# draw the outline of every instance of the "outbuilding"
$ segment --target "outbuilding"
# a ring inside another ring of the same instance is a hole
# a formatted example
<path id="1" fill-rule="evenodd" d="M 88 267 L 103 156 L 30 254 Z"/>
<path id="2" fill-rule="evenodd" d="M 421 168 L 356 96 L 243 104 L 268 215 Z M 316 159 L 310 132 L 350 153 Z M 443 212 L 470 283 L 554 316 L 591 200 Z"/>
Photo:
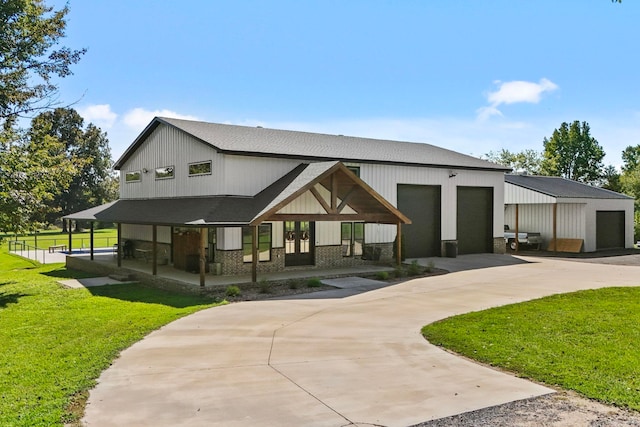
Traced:
<path id="1" fill-rule="evenodd" d="M 559 250 L 564 242 L 571 241 L 574 251 L 590 252 L 618 248 L 633 248 L 634 224 L 634 199 L 626 195 L 559 177 L 506 174 L 505 179 L 505 224 L 512 230 L 517 228 L 521 231 L 540 232 L 544 241 L 543 246 L 549 250 Z"/>

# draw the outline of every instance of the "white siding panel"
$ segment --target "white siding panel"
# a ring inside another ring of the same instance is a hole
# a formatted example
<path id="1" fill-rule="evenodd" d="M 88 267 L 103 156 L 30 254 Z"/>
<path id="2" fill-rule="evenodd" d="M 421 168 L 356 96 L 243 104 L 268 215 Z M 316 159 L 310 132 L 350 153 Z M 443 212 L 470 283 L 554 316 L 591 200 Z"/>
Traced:
<path id="1" fill-rule="evenodd" d="M 120 199 L 143 198 L 172 197 L 195 196 L 225 194 L 222 186 L 224 175 L 221 156 L 211 147 L 199 141 L 183 132 L 164 125 L 159 125 L 145 142 L 123 165 L 120 172 Z M 207 161 L 212 160 L 212 175 L 188 177 L 188 164 L 196 162 Z M 174 179 L 155 180 L 154 169 L 164 166 L 173 166 L 175 175 Z M 125 183 L 125 174 L 130 171 L 142 171 L 146 169 L 148 173 L 141 173 L 141 182 Z"/>
<path id="2" fill-rule="evenodd" d="M 550 196 L 505 182 L 505 187 L 504 204 L 532 204 L 555 203 L 556 201 L 554 197 Z"/>
<path id="3" fill-rule="evenodd" d="M 122 224 L 122 238 L 127 239 L 147 241 L 151 242 L 153 237 L 152 226 L 150 225 Z M 157 243 L 171 243 L 171 227 L 165 226 L 157 226 Z"/>
<path id="4" fill-rule="evenodd" d="M 237 250 L 242 249 L 242 227 L 225 227 L 223 228 L 219 228 L 217 234 L 217 248 L 220 250 Z"/>
<path id="5" fill-rule="evenodd" d="M 324 222 L 316 222 L 315 237 L 317 247 L 318 246 L 341 245 L 341 223 L 336 221 L 332 222 L 322 221 Z"/>
<path id="6" fill-rule="evenodd" d="M 228 155 L 224 155 L 224 192 L 221 194 L 227 194 L 253 196 L 289 172 L 303 162 L 299 160 L 262 157 L 255 157 Z"/>

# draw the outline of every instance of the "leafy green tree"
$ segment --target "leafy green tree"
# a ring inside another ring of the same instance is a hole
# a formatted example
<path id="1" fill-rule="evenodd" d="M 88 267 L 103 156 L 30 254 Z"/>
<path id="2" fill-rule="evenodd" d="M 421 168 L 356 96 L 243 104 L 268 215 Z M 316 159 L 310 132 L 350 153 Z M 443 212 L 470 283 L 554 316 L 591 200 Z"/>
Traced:
<path id="1" fill-rule="evenodd" d="M 100 129 L 91 123 L 84 128 L 84 120 L 74 109 L 66 108 L 58 108 L 40 114 L 33 119 L 29 133 L 32 143 L 37 144 L 51 137 L 60 143 L 58 155 L 64 156 L 75 166 L 75 172 L 68 186 L 64 187 L 51 202 L 58 209 L 47 216 L 47 222 L 53 223 L 62 216 L 108 202 L 117 197 L 117 193 L 113 194 L 115 178 L 112 174 L 112 159 L 107 137 Z M 66 223 L 62 227 L 66 229 Z"/>
<path id="2" fill-rule="evenodd" d="M 57 103 L 57 87 L 53 82 L 54 77 L 65 77 L 71 74 L 70 66 L 79 61 L 85 50 L 72 50 L 66 47 L 54 48 L 65 33 L 66 23 L 65 18 L 69 10 L 67 6 L 57 11 L 45 4 L 43 0 L 1 0 L 0 5 L 0 123 L 5 128 L 12 125 L 17 117 L 27 115 L 39 110 L 47 109 Z"/>
<path id="3" fill-rule="evenodd" d="M 39 227 L 43 218 L 56 209 L 51 203 L 62 186 L 68 185 L 75 171 L 73 165 L 62 153 L 59 141 L 49 136 L 36 144 L 31 143 L 24 135 L 16 132 L 11 132 L 11 143 L 2 140 L 2 148 L 0 154 L 0 230 L 7 232 L 21 233 Z M 3 132 L 3 137 L 7 138 L 8 132 Z"/>
<path id="4" fill-rule="evenodd" d="M 544 147 L 541 171 L 544 175 L 558 176 L 585 183 L 596 183 L 602 177 L 603 165 L 602 161 L 605 155 L 603 148 L 599 145 L 598 141 L 590 135 L 590 128 L 587 122 L 574 121 L 570 125 L 564 121 L 558 129 L 554 130 L 552 136 L 543 140 Z"/>
<path id="5" fill-rule="evenodd" d="M 538 151 L 530 149 L 526 149 L 520 152 L 511 152 L 505 149 L 501 149 L 498 153 L 492 151 L 483 156 L 485 159 L 511 168 L 514 173 L 526 173 L 536 175 L 540 173 L 540 170 L 542 158 Z"/>
<path id="6" fill-rule="evenodd" d="M 603 169 L 603 172 L 600 185 L 601 189 L 602 188 L 621 193 L 624 192 L 621 180 L 621 175 L 613 165 L 609 165 Z"/>

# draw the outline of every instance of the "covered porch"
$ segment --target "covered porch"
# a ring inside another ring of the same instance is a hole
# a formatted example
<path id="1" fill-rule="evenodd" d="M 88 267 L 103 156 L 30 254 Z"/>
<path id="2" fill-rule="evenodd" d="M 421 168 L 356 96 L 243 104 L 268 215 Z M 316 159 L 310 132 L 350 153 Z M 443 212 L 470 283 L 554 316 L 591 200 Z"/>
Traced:
<path id="1" fill-rule="evenodd" d="M 300 165 L 253 197 L 221 196 L 161 199 L 124 199 L 64 217 L 68 221 L 89 221 L 92 229 L 95 221 L 116 223 L 119 231 L 113 255 L 95 254 L 92 240 L 88 257 L 67 257 L 67 265 L 84 270 L 97 270 L 110 264 L 123 271 L 136 266 L 134 270 L 150 276 L 150 282 L 165 280 L 176 275 L 189 282 L 194 279 L 194 275 L 174 268 L 173 244 L 167 265 L 161 265 L 158 238 L 158 227 L 187 229 L 199 234 L 197 253 L 198 267 L 197 282 L 202 287 L 212 284 L 236 283 L 240 280 L 258 281 L 260 244 L 259 239 L 259 227 L 266 223 L 283 223 L 287 221 L 348 221 L 381 224 L 392 224 L 397 227 L 396 260 L 399 265 L 402 256 L 401 225 L 411 221 L 340 162 L 322 162 Z M 247 275 L 215 276 L 207 273 L 206 247 L 209 227 L 223 228 L 238 227 L 251 228 L 251 273 Z M 124 245 L 125 241 L 122 232 L 122 224 L 136 224 L 151 227 L 152 236 L 149 249 L 145 249 L 144 261 L 125 259 Z M 260 272 L 261 280 L 295 274 L 300 275 L 300 268 L 284 268 L 283 271 Z M 308 271 L 309 277 L 318 276 L 318 269 Z M 73 244 L 69 234 L 69 248 Z M 367 271 L 376 266 L 369 265 Z M 96 263 L 92 267 L 87 262 Z"/>

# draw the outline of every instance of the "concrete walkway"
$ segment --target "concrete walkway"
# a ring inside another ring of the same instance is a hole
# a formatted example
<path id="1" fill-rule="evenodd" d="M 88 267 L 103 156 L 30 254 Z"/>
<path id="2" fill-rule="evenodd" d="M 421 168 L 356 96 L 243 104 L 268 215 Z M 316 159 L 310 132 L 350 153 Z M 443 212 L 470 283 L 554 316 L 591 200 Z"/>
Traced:
<path id="1" fill-rule="evenodd" d="M 408 426 L 428 420 L 549 393 L 549 389 L 454 356 L 426 342 L 419 333 L 422 325 L 456 314 L 535 298 L 555 293 L 607 286 L 637 286 L 640 282 L 640 267 L 601 265 L 549 259 L 529 259 L 530 263 L 465 271 L 414 280 L 342 298 L 335 298 L 297 299 L 245 302 L 206 310 L 179 320 L 153 333 L 124 352 L 100 378 L 97 387 L 91 391 L 84 421 L 88 426 L 130 426 Z"/>

